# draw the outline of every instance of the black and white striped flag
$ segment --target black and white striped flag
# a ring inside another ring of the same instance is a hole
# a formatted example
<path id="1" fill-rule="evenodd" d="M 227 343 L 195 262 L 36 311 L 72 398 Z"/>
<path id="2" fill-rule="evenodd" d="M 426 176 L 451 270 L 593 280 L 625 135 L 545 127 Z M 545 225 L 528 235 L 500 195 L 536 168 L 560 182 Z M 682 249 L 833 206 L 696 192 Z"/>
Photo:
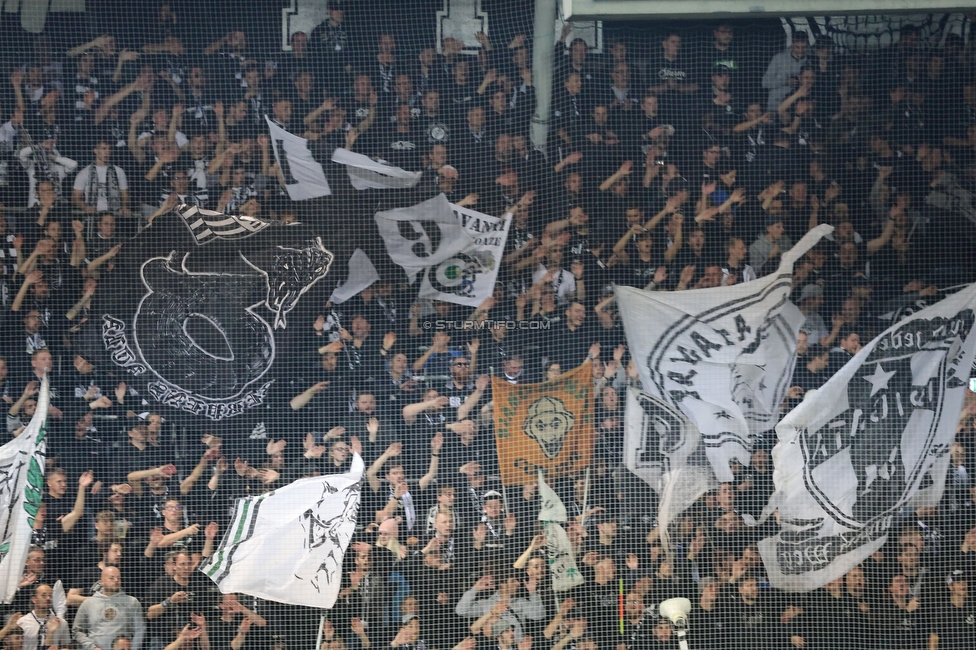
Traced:
<path id="1" fill-rule="evenodd" d="M 244 239 L 262 230 L 270 225 L 268 221 L 244 215 L 230 215 L 203 209 L 196 206 L 188 207 L 183 205 L 177 212 L 183 220 L 198 245 L 204 245 L 215 239 L 232 240 Z"/>

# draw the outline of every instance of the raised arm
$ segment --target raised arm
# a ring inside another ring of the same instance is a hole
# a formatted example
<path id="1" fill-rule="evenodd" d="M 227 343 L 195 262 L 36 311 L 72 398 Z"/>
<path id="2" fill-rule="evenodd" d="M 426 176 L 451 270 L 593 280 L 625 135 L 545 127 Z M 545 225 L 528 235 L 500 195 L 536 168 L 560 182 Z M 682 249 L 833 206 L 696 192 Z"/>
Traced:
<path id="1" fill-rule="evenodd" d="M 184 495 L 189 494 L 198 481 L 203 475 L 211 460 L 216 460 L 220 455 L 219 449 L 213 448 L 208 448 L 189 475 L 180 483 L 180 493 Z"/>
<path id="2" fill-rule="evenodd" d="M 79 477 L 78 484 L 78 490 L 73 510 L 61 518 L 61 526 L 64 533 L 69 533 L 74 527 L 84 513 L 87 488 L 94 482 L 94 477 L 91 471 L 86 471 Z"/>
<path id="3" fill-rule="evenodd" d="M 402 410 L 402 415 L 405 421 L 408 425 L 412 425 L 416 420 L 420 413 L 429 410 L 439 410 L 445 408 L 449 403 L 449 399 L 443 395 L 432 400 L 419 402 L 405 406 Z"/>
<path id="4" fill-rule="evenodd" d="M 457 409 L 457 419 L 462 420 L 467 419 L 470 413 L 477 405 L 481 399 L 490 382 L 489 376 L 485 374 L 478 377 L 475 383 L 476 388 Z M 472 367 L 474 365 L 472 360 Z"/>
<path id="5" fill-rule="evenodd" d="M 382 467 L 389 459 L 400 455 L 403 447 L 401 442 L 394 442 L 371 464 L 366 473 L 368 483 L 371 489 L 374 493 L 379 491 L 381 487 L 381 483 L 378 475 Z"/>
<path id="6" fill-rule="evenodd" d="M 600 192 L 606 191 L 612 187 L 617 181 L 631 174 L 632 173 L 633 161 L 627 160 L 622 164 L 620 168 L 609 177 L 603 181 L 599 187 Z"/>
<path id="7" fill-rule="evenodd" d="M 431 450 L 430 454 L 431 458 L 427 473 L 419 480 L 418 485 L 421 490 L 425 490 L 436 477 L 438 472 L 440 453 L 444 440 L 444 436 L 443 432 L 437 432 L 431 440 L 430 446 Z"/>

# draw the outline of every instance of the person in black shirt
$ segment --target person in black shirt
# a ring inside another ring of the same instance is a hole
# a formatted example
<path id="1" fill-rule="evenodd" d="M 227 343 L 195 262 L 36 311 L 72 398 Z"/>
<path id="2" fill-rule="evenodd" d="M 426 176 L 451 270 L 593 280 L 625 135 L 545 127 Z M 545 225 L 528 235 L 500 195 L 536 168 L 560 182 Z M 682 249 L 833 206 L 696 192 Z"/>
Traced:
<path id="1" fill-rule="evenodd" d="M 411 115 L 411 106 L 406 103 L 400 103 L 396 108 L 391 120 L 378 136 L 373 139 L 376 155 L 393 165 L 409 171 L 419 171 L 423 166 L 421 162 L 421 152 L 423 148 L 423 134 L 416 126 Z"/>
<path id="2" fill-rule="evenodd" d="M 213 648 L 240 647 L 233 643 L 238 636 L 244 641 L 252 625 L 262 627 L 267 625 L 266 619 L 243 605 L 235 593 L 223 594 L 217 605 L 221 615 L 214 617 L 208 617 L 208 623 L 209 627 L 208 634 Z M 242 616 L 240 623 L 236 623 L 238 614 Z"/>
<path id="3" fill-rule="evenodd" d="M 566 309 L 564 323 L 557 327 L 555 331 L 550 333 L 548 352 L 549 363 L 559 363 L 561 369 L 565 372 L 577 367 L 588 359 L 599 355 L 599 348 L 589 328 L 585 325 L 587 308 L 579 302 L 571 302 Z"/>
<path id="4" fill-rule="evenodd" d="M 216 605 L 216 586 L 202 574 L 194 571 L 195 564 L 189 553 L 182 551 L 175 551 L 175 570 L 172 576 L 165 575 L 157 579 L 153 585 L 146 600 L 150 605 L 145 613 L 148 620 L 147 634 L 150 644 L 162 642 L 176 637 L 182 627 L 189 622 L 193 612 L 210 612 Z"/>
<path id="5" fill-rule="evenodd" d="M 904 575 L 896 574 L 891 578 L 886 595 L 880 609 L 878 620 L 879 624 L 879 635 L 878 642 L 882 647 L 894 650 L 906 650 L 923 647 L 925 643 L 925 623 L 919 599 L 911 597 L 910 582 Z"/>
<path id="6" fill-rule="evenodd" d="M 968 583 L 971 578 L 966 572 L 955 570 L 945 578 L 950 596 L 948 602 L 940 602 L 928 619 L 933 622 L 930 626 L 928 645 L 929 650 L 966 650 L 976 647 L 976 607 L 968 597 Z"/>
<path id="7" fill-rule="evenodd" d="M 687 98 L 699 91 L 699 84 L 695 72 L 687 58 L 680 56 L 682 40 L 679 34 L 671 31 L 661 43 L 661 52 L 652 59 L 649 66 L 649 82 L 648 91 L 656 95 L 661 103 L 661 109 L 665 117 L 673 123 L 688 123 L 690 111 L 685 110 L 690 106 Z"/>
<path id="8" fill-rule="evenodd" d="M 47 490 L 43 500 L 46 510 L 44 527 L 48 532 L 46 560 L 48 574 L 55 580 L 61 578 L 69 578 L 74 573 L 75 551 L 74 546 L 81 537 L 76 531 L 76 527 L 84 512 L 87 491 L 94 481 L 94 476 L 90 471 L 82 474 L 78 480 L 78 492 L 74 499 L 67 497 L 68 483 L 66 473 L 59 467 L 48 473 L 46 480 Z"/>

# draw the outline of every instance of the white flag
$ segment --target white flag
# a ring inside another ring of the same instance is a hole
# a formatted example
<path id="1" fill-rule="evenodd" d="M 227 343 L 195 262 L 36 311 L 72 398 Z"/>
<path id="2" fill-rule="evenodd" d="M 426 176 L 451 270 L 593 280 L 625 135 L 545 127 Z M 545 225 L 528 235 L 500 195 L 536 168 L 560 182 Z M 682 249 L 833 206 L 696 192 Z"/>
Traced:
<path id="1" fill-rule="evenodd" d="M 394 263 L 402 267 L 412 283 L 418 274 L 431 265 L 437 265 L 451 258 L 465 248 L 470 242 L 454 214 L 451 204 L 442 193 L 435 197 L 410 207 L 393 209 L 376 213 L 375 218 L 379 232 L 384 241 L 387 252 Z"/>
<path id="2" fill-rule="evenodd" d="M 492 294 L 503 254 L 511 219 L 509 212 L 500 219 L 451 204 L 443 194 L 413 206 L 376 213 L 375 220 L 392 261 L 404 269 L 412 282 L 422 273 L 419 297 L 476 306 Z"/>
<path id="3" fill-rule="evenodd" d="M 34 519 L 41 505 L 44 487 L 44 476 L 47 429 L 46 422 L 49 405 L 49 378 L 43 377 L 41 384 L 35 412 L 29 424 L 19 436 L 0 447 L 0 532 L 0 587 L 2 591 L 1 601 L 5 604 L 10 603 L 16 594 L 22 576 L 31 542 Z"/>
<path id="4" fill-rule="evenodd" d="M 350 181 L 354 188 L 360 191 L 370 189 L 396 189 L 411 188 L 417 185 L 423 174 L 422 172 L 411 172 L 389 164 L 384 161 L 376 161 L 365 155 L 352 152 L 343 148 L 338 148 L 333 152 L 332 161 L 346 166 Z"/>
<path id="5" fill-rule="evenodd" d="M 340 304 L 348 300 L 370 286 L 381 278 L 366 253 L 357 247 L 353 253 L 348 263 L 349 273 L 347 279 L 341 286 L 336 288 L 331 295 L 329 301 L 335 304 Z"/>
<path id="6" fill-rule="evenodd" d="M 448 260 L 427 268 L 418 296 L 475 307 L 492 295 L 504 252 L 512 214 L 507 213 L 500 218 L 487 215 L 451 204 L 456 218 L 463 228 L 470 241 L 469 245 Z"/>
<path id="7" fill-rule="evenodd" d="M 813 391 L 776 426 L 778 441 L 773 451 L 775 492 L 769 508 L 778 507 L 782 531 L 760 543 L 760 549 L 772 586 L 789 591 L 811 591 L 845 574 L 884 544 L 889 530 L 903 506 L 936 505 L 941 498 L 954 436 L 976 348 L 975 316 L 976 284 L 971 286 L 896 323 L 869 343 L 817 391 Z"/>
<path id="8" fill-rule="evenodd" d="M 200 569 L 217 584 L 222 594 L 235 592 L 283 603 L 328 609 L 334 605 L 341 585 L 343 556 L 355 529 L 364 465 L 362 458 L 356 453 L 349 473 L 300 479 L 282 488 L 263 495 L 238 499 L 233 519 L 215 553 L 201 565 Z"/>
<path id="9" fill-rule="evenodd" d="M 727 482 L 734 480 L 730 464 L 734 460 L 748 467 L 755 437 L 772 428 L 792 377 L 798 332 L 804 318 L 788 300 L 792 287 L 791 279 L 793 263 L 833 228 L 821 225 L 805 235 L 792 249 L 783 254 L 778 272 L 751 282 L 722 287 L 678 292 L 650 292 L 628 287 L 617 287 L 615 292 L 631 353 L 636 362 L 644 390 L 685 414 L 701 433 L 705 453 L 718 481 Z"/>
<path id="10" fill-rule="evenodd" d="M 567 521 L 567 513 L 564 505 L 559 497 L 544 481 L 540 471 L 539 478 L 539 493 L 541 504 L 538 520 L 542 522 L 547 545 L 549 569 L 554 593 L 565 591 L 585 582 L 576 565 L 574 552 L 567 534 L 560 524 Z"/>
<path id="11" fill-rule="evenodd" d="M 624 457 L 626 467 L 655 490 L 661 498 L 658 520 L 660 534 L 666 539 L 668 525 L 676 516 L 689 507 L 701 496 L 718 485 L 701 443 L 701 432 L 679 409 L 656 397 L 631 387 L 628 391 L 625 419 Z"/>
<path id="12" fill-rule="evenodd" d="M 289 132 L 279 126 L 266 116 L 275 158 L 282 175 L 284 186 L 290 198 L 295 201 L 305 200 L 330 195 L 331 191 L 321 164 L 315 160 L 308 148 L 308 141 Z"/>

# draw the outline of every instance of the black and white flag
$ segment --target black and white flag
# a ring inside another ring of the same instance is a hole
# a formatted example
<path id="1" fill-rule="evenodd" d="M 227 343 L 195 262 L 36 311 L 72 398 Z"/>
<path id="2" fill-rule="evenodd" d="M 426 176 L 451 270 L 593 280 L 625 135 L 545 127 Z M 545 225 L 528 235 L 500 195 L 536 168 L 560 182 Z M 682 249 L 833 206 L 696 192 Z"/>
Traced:
<path id="1" fill-rule="evenodd" d="M 202 209 L 196 206 L 188 206 L 184 205 L 174 210 L 183 220 L 198 245 L 204 245 L 215 239 L 233 240 L 246 238 L 270 226 L 270 221 L 244 215 L 228 214 Z"/>
<path id="2" fill-rule="evenodd" d="M 540 504 L 538 519 L 542 524 L 546 540 L 549 570 L 553 591 L 559 593 L 584 583 L 585 579 L 576 565 L 575 554 L 567 533 L 562 525 L 568 520 L 566 508 L 555 491 L 546 484 L 540 469 L 538 481 Z"/>
<path id="3" fill-rule="evenodd" d="M 311 199 L 331 195 L 331 189 L 324 174 L 322 165 L 316 161 L 308 147 L 308 141 L 285 130 L 266 116 L 273 148 L 274 156 L 281 174 L 280 179 L 290 198 L 295 201 Z"/>
<path id="4" fill-rule="evenodd" d="M 346 166 L 348 175 L 351 183 L 354 188 L 361 191 L 369 189 L 403 189 L 415 187 L 424 173 L 421 172 L 411 172 L 389 164 L 382 160 L 378 161 L 362 154 L 356 153 L 343 148 L 338 148 L 333 152 L 332 161 Z"/>
<path id="5" fill-rule="evenodd" d="M 705 448 L 701 443 L 701 433 L 681 410 L 659 398 L 632 387 L 628 389 L 625 416 L 624 461 L 627 468 L 656 491 L 661 499 L 658 515 L 659 529 L 662 535 L 667 535 L 667 525 L 679 514 L 689 507 L 703 494 L 719 486 L 705 454 Z"/>
<path id="6" fill-rule="evenodd" d="M 444 194 L 440 195 L 411 207 L 394 209 L 376 213 L 375 220 L 391 260 L 402 267 L 412 282 L 421 277 L 420 297 L 446 301 L 476 307 L 492 294 L 503 255 L 512 215 L 508 213 L 499 218 L 487 215 L 449 203 Z"/>
<path id="7" fill-rule="evenodd" d="M 359 454 L 354 454 L 350 471 L 344 474 L 304 478 L 269 493 L 238 499 L 233 518 L 218 548 L 198 569 L 214 581 L 222 593 L 243 593 L 262 599 L 302 606 L 329 609 L 335 604 L 342 582 L 343 556 L 355 531 L 364 463 Z"/>
<path id="8" fill-rule="evenodd" d="M 168 417 L 179 415 L 218 420 L 236 416 L 265 403 L 278 371 L 279 343 L 293 340 L 286 330 L 290 315 L 305 295 L 328 274 L 333 258 L 318 232 L 304 224 L 252 221 L 242 216 L 226 226 L 207 225 L 205 214 L 191 213 L 175 211 L 158 216 L 151 226 L 123 244 L 113 276 L 116 290 L 98 295 L 92 306 L 90 353 L 117 373 L 128 375 L 125 381 L 151 404 L 151 410 L 165 409 Z"/>
<path id="9" fill-rule="evenodd" d="M 822 225 L 806 234 L 792 249 L 783 254 L 778 272 L 751 282 L 724 287 L 676 292 L 650 292 L 628 287 L 616 287 L 615 291 L 630 350 L 636 362 L 644 391 L 681 411 L 700 430 L 706 455 L 719 482 L 733 481 L 731 461 L 749 465 L 754 438 L 773 427 L 791 378 L 795 359 L 797 335 L 804 319 L 800 311 L 789 301 L 793 263 L 832 229 Z"/>
<path id="10" fill-rule="evenodd" d="M 49 380 L 46 375 L 42 380 L 37 399 L 36 410 L 29 424 L 19 435 L 0 447 L 0 603 L 11 603 L 18 591 L 31 545 L 35 519 L 43 506 L 45 458 L 47 443 L 47 419 L 50 402 Z"/>
<path id="11" fill-rule="evenodd" d="M 768 509 L 778 508 L 781 532 L 760 542 L 760 549 L 772 586 L 789 591 L 810 591 L 840 577 L 881 547 L 899 511 L 906 506 L 936 505 L 942 495 L 954 435 L 976 349 L 976 284 L 897 322 L 869 343 L 817 391 L 813 391 L 776 426 L 778 441 L 773 451 L 775 492 Z"/>
<path id="12" fill-rule="evenodd" d="M 378 272 L 365 252 L 358 248 L 352 254 L 348 263 L 349 272 L 346 281 L 334 290 L 329 299 L 333 304 L 342 304 L 367 288 L 380 279 Z"/>

